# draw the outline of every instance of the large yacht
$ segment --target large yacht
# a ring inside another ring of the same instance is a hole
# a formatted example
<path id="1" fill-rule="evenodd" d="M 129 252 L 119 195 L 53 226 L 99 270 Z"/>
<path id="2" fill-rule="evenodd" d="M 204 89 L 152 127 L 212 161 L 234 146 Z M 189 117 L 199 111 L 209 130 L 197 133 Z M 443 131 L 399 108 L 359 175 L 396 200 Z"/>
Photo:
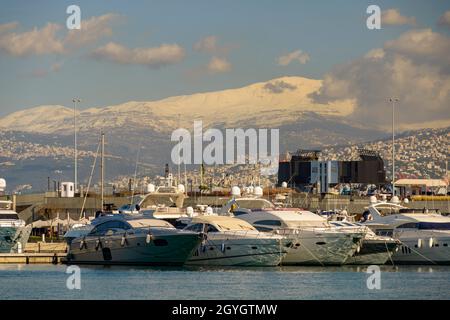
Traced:
<path id="1" fill-rule="evenodd" d="M 277 266 L 289 250 L 292 242 L 285 237 L 278 235 L 264 233 L 260 232 L 243 220 L 225 216 L 209 215 L 193 217 L 191 222 L 184 230 L 199 232 L 205 234 L 204 240 L 194 253 L 187 263 L 191 265 L 226 266 Z"/>
<path id="2" fill-rule="evenodd" d="M 12 201 L 0 201 L 0 253 L 19 253 L 23 250 L 25 250 L 25 246 L 28 241 L 29 237 L 31 233 L 31 226 L 26 226 L 25 220 L 19 219 L 18 215 L 12 208 Z"/>
<path id="3" fill-rule="evenodd" d="M 378 202 L 375 197 L 371 197 L 371 203 L 363 215 L 363 224 L 371 228 L 376 234 L 390 236 L 401 241 L 402 244 L 400 248 L 392 257 L 395 264 L 450 264 L 450 217 L 444 216 L 434 210 L 422 209 L 413 209 L 405 207 L 398 203 L 397 197 L 393 197 L 393 202 Z"/>
<path id="4" fill-rule="evenodd" d="M 196 232 L 178 230 L 166 221 L 154 219 L 141 215 L 126 215 L 116 214 L 96 219 L 96 223 L 88 233 L 72 240 L 69 246 L 69 252 L 67 256 L 67 263 L 74 264 L 118 264 L 141 265 L 183 265 L 200 243 L 202 239 L 200 234 Z"/>
<path id="5" fill-rule="evenodd" d="M 284 235 L 293 240 L 293 245 L 281 263 L 287 265 L 341 265 L 358 250 L 366 233 L 365 228 L 361 227 L 357 229 L 353 228 L 340 228 L 331 225 L 323 218 L 309 211 L 293 208 L 277 208 L 268 200 L 261 198 L 236 198 L 229 201 L 222 209 L 222 214 L 229 214 L 248 222 L 260 231 L 262 231 Z"/>

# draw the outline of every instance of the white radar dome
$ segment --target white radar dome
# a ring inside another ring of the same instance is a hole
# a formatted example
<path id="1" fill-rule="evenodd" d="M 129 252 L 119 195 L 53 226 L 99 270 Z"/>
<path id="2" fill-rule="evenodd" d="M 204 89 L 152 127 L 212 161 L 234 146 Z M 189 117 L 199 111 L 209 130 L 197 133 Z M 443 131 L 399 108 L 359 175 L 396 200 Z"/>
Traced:
<path id="1" fill-rule="evenodd" d="M 232 196 L 239 196 L 241 195 L 241 191 L 239 187 L 235 186 L 233 186 L 231 190 Z"/>
<path id="2" fill-rule="evenodd" d="M 155 192 L 155 188 L 156 189 L 154 184 L 148 184 L 147 187 L 147 193 L 151 193 Z"/>
<path id="3" fill-rule="evenodd" d="M 254 195 L 259 196 L 263 196 L 263 190 L 262 188 L 258 186 L 259 187 L 255 187 L 254 190 Z"/>

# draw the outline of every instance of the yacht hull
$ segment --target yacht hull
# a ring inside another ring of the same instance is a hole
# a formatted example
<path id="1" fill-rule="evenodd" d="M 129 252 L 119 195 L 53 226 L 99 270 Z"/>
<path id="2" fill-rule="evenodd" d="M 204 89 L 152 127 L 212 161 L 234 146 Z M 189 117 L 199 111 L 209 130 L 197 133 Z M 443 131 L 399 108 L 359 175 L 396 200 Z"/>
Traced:
<path id="1" fill-rule="evenodd" d="M 365 239 L 362 244 L 359 252 L 355 252 L 355 253 L 352 257 L 348 258 L 345 264 L 358 265 L 382 265 L 387 263 L 395 252 L 399 244 L 399 243 L 395 241 L 391 241 L 387 242 L 382 240 L 370 240 Z"/>
<path id="2" fill-rule="evenodd" d="M 187 263 L 189 265 L 214 266 L 278 266 L 289 249 L 287 246 L 291 241 L 283 238 L 270 238 L 266 239 L 262 238 L 256 239 L 252 238 L 246 239 L 244 238 L 232 239 L 225 237 L 213 238 L 209 236 L 207 240 L 199 246 Z"/>
<path id="3" fill-rule="evenodd" d="M 147 240 L 147 235 L 128 235 L 125 242 L 121 236 L 114 236 L 99 238 L 78 238 L 72 241 L 67 259 L 67 264 L 90 264 L 113 265 L 117 264 L 126 265 L 172 265 L 179 266 L 183 265 L 197 247 L 201 240 L 197 234 L 186 234 L 182 235 L 178 234 L 154 236 L 149 243 Z"/>
<path id="4" fill-rule="evenodd" d="M 357 249 L 363 235 L 337 232 L 319 232 L 307 230 L 300 230 L 298 235 L 291 234 L 291 237 L 295 237 L 295 240 L 291 249 L 284 258 L 282 262 L 283 265 L 342 265 Z M 283 230 L 279 230 L 279 232 L 283 232 Z"/>
<path id="5" fill-rule="evenodd" d="M 435 236 L 431 247 L 429 238 L 421 238 L 424 240 L 421 246 L 418 245 L 418 238 L 400 238 L 402 245 L 392 258 L 395 264 L 404 264 L 427 265 L 450 265 L 450 236 L 442 237 L 437 237 Z"/>

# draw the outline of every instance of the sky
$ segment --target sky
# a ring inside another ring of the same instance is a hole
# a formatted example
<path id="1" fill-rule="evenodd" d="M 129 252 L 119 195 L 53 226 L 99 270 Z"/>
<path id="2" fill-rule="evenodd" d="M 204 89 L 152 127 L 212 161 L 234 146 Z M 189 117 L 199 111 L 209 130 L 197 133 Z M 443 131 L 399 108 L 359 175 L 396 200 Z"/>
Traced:
<path id="1" fill-rule="evenodd" d="M 41 105 L 62 105 L 71 106 L 73 97 L 81 97 L 80 108 L 113 105 L 129 101 L 154 100 L 172 96 L 233 88 L 290 75 L 324 80 L 323 90 L 313 98 L 322 101 L 337 99 L 356 99 L 361 107 L 355 114 L 366 119 L 376 118 L 379 97 L 395 94 L 412 109 L 418 110 L 432 98 L 425 121 L 436 121 L 450 117 L 450 1 L 287 1 L 250 0 L 246 1 L 74 1 L 1 1 L 0 20 L 0 117 L 19 110 Z M 75 4 L 81 8 L 81 30 L 69 30 L 66 26 L 66 7 Z M 374 4 L 382 9 L 381 30 L 369 30 L 366 25 L 367 7 Z M 406 121 L 418 122 L 425 112 L 414 113 Z"/>

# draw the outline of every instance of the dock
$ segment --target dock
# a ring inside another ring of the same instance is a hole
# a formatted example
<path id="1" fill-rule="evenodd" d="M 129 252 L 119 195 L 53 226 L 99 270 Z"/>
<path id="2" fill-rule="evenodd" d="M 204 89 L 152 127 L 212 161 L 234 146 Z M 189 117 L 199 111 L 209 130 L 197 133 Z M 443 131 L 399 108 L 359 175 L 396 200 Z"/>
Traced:
<path id="1" fill-rule="evenodd" d="M 67 246 L 66 243 L 46 243 L 41 242 L 37 243 L 27 243 L 24 253 L 0 253 L 0 264 L 58 264 L 62 263 L 62 259 L 66 257 Z"/>
<path id="2" fill-rule="evenodd" d="M 0 264 L 61 264 L 62 259 L 66 257 L 66 253 L 0 253 Z"/>

